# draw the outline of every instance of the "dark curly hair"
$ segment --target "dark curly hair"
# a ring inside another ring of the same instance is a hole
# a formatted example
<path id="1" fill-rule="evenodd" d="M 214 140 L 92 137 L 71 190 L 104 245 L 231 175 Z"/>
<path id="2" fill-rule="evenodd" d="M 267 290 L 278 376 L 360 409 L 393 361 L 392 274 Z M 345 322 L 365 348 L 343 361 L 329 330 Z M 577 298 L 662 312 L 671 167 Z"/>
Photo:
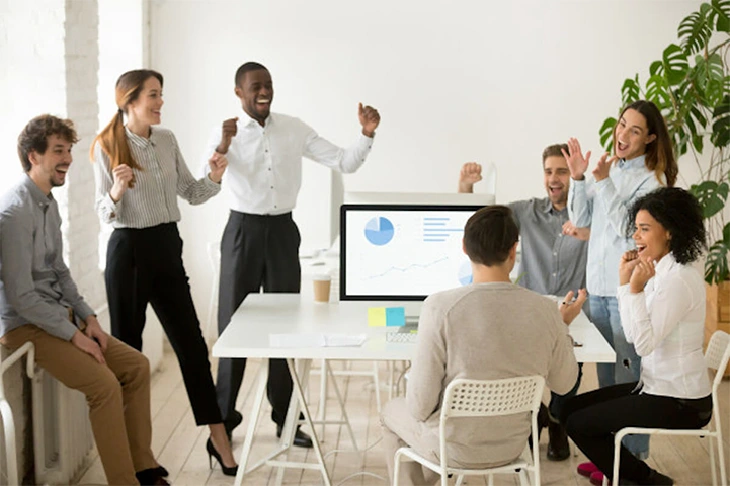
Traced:
<path id="1" fill-rule="evenodd" d="M 646 211 L 670 233 L 671 237 L 669 243 L 670 251 L 678 263 L 687 264 L 696 260 L 707 247 L 706 242 L 706 232 L 703 221 L 702 212 L 699 202 L 695 196 L 683 189 L 675 187 L 662 187 L 637 199 L 631 208 L 628 216 L 627 235 L 629 239 L 635 230 L 635 221 L 637 213 L 642 210 Z"/>
<path id="2" fill-rule="evenodd" d="M 33 164 L 29 161 L 29 153 L 34 151 L 40 154 L 44 154 L 48 148 L 48 138 L 54 135 L 57 135 L 69 143 L 74 144 L 79 140 L 72 121 L 68 119 L 64 119 L 47 114 L 37 116 L 30 120 L 19 135 L 17 149 L 21 164 L 25 172 L 29 172 Z"/>

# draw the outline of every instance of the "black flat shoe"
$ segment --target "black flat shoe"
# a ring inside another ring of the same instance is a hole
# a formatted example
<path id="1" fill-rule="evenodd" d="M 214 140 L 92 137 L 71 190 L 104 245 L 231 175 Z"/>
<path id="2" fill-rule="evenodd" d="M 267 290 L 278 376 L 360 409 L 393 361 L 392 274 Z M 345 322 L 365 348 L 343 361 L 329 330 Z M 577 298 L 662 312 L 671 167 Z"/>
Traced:
<path id="1" fill-rule="evenodd" d="M 228 467 L 224 465 L 220 455 L 213 445 L 211 438 L 209 438 L 206 444 L 206 448 L 209 456 L 209 465 L 211 469 L 213 468 L 212 463 L 212 458 L 215 458 L 218 462 L 221 468 L 224 475 L 229 476 L 236 476 L 238 470 L 238 466 Z"/>
<path id="2" fill-rule="evenodd" d="M 548 425 L 549 440 L 547 452 L 547 458 L 552 461 L 563 461 L 569 458 L 570 454 L 570 451 L 567 434 L 565 428 L 562 424 L 555 422 L 551 419 Z"/>
<path id="3" fill-rule="evenodd" d="M 135 473 L 137 479 L 141 486 L 169 486 L 169 484 L 160 474 L 160 467 L 156 468 L 152 468 L 140 471 Z M 167 472 L 163 467 L 162 469 Z"/>
<path id="4" fill-rule="evenodd" d="M 169 472 L 161 465 L 156 468 L 152 469 L 161 477 L 167 477 L 169 476 Z"/>
<path id="5" fill-rule="evenodd" d="M 294 446 L 308 449 L 313 448 L 313 443 L 311 438 L 309 435 L 297 428 L 293 442 Z M 277 438 L 281 437 L 282 430 L 282 426 L 277 425 L 276 434 Z"/>

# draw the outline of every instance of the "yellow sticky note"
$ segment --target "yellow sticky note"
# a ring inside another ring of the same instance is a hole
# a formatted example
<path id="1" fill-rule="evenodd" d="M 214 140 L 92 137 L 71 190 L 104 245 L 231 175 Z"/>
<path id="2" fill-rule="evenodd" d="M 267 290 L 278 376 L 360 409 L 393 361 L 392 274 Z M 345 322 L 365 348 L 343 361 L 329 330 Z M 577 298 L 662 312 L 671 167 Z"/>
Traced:
<path id="1" fill-rule="evenodd" d="M 375 327 L 386 327 L 386 307 L 372 307 L 368 309 L 368 325 Z"/>

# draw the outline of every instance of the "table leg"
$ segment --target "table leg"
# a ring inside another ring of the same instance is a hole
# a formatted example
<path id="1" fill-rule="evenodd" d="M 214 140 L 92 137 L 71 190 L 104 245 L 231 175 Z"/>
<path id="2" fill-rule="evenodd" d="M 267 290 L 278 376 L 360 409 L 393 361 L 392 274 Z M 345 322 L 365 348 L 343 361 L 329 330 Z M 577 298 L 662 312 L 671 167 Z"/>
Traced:
<path id="1" fill-rule="evenodd" d="M 256 381 L 255 396 L 252 410 L 239 462 L 239 466 L 234 485 L 239 486 L 242 484 L 243 476 L 247 473 L 246 469 L 251 450 L 253 439 L 258 421 L 266 387 L 268 372 L 268 363 L 264 359 L 260 365 Z"/>
<path id="2" fill-rule="evenodd" d="M 309 408 L 305 400 L 299 375 L 296 368 L 295 363 L 293 358 L 286 358 L 292 378 L 294 387 L 294 391 L 297 395 L 305 421 L 309 426 L 312 433 L 312 440 L 315 455 L 319 463 L 321 472 L 325 486 L 331 486 L 331 481 L 325 463 L 315 428 L 312 419 Z M 302 379 L 308 379 L 309 374 L 309 370 L 311 366 L 311 359 L 302 359 Z"/>

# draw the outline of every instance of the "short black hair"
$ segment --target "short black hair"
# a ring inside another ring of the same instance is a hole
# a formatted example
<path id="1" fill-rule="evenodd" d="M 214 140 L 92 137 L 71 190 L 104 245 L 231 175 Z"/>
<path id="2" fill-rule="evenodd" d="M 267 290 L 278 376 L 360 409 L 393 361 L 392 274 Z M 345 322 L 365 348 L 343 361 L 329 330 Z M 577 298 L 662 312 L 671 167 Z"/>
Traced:
<path id="1" fill-rule="evenodd" d="M 29 152 L 36 152 L 44 155 L 48 148 L 48 138 L 54 135 L 57 135 L 71 144 L 78 142 L 78 137 L 74 127 L 73 122 L 69 119 L 64 119 L 48 114 L 44 114 L 35 117 L 28 122 L 19 135 L 18 140 L 17 149 L 21 164 L 25 172 L 29 172 L 32 166 L 29 157 Z"/>
<path id="2" fill-rule="evenodd" d="M 255 62 L 247 62 L 240 66 L 237 70 L 235 76 L 235 85 L 238 87 L 242 87 L 243 79 L 246 73 L 253 71 L 260 70 L 268 70 L 266 67 L 259 63 Z"/>
<path id="3" fill-rule="evenodd" d="M 494 205 L 482 208 L 469 218 L 464 228 L 464 248 L 469 258 L 472 262 L 488 266 L 493 266 L 501 264 L 507 260 L 509 252 L 519 238 L 519 231 L 511 210 L 505 206 Z"/>
<path id="4" fill-rule="evenodd" d="M 696 197 L 686 190 L 675 187 L 662 187 L 637 199 L 632 206 L 628 214 L 627 236 L 631 237 L 635 229 L 635 219 L 639 211 L 645 210 L 670 233 L 669 249 L 678 263 L 687 264 L 697 260 L 707 247 L 706 240 L 706 232 L 703 221 L 702 209 Z"/>

